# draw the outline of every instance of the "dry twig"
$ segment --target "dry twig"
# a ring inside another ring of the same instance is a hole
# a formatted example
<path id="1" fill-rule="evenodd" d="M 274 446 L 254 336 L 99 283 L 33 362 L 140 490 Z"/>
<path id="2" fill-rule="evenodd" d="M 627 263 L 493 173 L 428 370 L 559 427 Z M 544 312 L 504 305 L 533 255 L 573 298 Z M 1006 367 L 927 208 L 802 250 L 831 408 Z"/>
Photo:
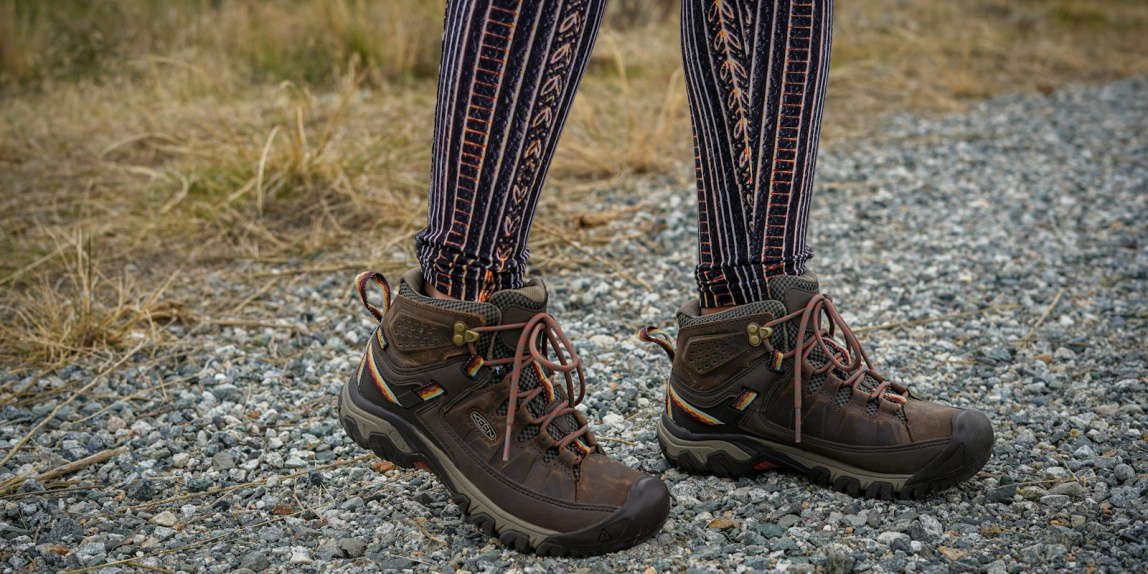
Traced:
<path id="1" fill-rule="evenodd" d="M 1024 349 L 1028 344 L 1030 339 L 1036 331 L 1048 317 L 1058 304 L 1062 296 L 1066 290 L 1066 287 L 1062 287 L 1057 293 L 1053 300 L 1045 311 L 1030 329 L 1020 340 L 1017 347 Z"/>
<path id="2" fill-rule="evenodd" d="M 856 328 L 853 332 L 862 332 L 882 330 L 903 327 L 914 326 L 956 318 L 965 317 L 995 311 L 1014 309 L 1021 306 L 1018 304 L 1009 304 L 1005 305 L 992 306 L 974 310 L 921 319 L 894 322 L 871 326 Z"/>
<path id="3" fill-rule="evenodd" d="M 44 482 L 82 469 L 88 466 L 102 462 L 130 450 L 126 445 L 113 449 L 108 449 L 70 463 L 61 466 L 41 474 L 36 477 L 37 480 Z"/>

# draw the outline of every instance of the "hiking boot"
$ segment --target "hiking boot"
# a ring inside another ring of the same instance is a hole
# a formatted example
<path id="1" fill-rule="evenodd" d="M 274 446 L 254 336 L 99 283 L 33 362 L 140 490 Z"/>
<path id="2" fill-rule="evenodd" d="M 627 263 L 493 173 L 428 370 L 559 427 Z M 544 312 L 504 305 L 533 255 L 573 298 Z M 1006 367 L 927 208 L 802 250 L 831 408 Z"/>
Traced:
<path id="1" fill-rule="evenodd" d="M 975 475 L 989 459 L 994 439 L 991 423 L 983 413 L 922 401 L 906 388 L 874 371 L 869 359 L 829 298 L 820 294 L 815 274 L 777 277 L 768 282 L 769 299 L 702 316 L 696 299 L 680 309 L 676 353 L 667 336 L 651 326 L 642 330 L 641 338 L 660 344 L 674 362 L 667 386 L 667 403 L 657 431 L 661 448 L 668 460 L 687 471 L 734 478 L 777 467 L 796 469 L 815 482 L 855 496 L 919 498 L 952 486 Z"/>
<path id="2" fill-rule="evenodd" d="M 581 413 L 574 409 L 585 394 L 582 367 L 571 343 L 546 309 L 547 290 L 537 279 L 518 289 L 497 291 L 485 302 L 433 299 L 424 295 L 422 271 L 416 268 L 403 276 L 393 304 L 388 304 L 391 289 L 380 273 L 364 273 L 356 280 L 363 303 L 379 322 L 358 368 L 342 390 L 339 406 L 341 425 L 357 444 L 398 465 L 431 471 L 452 492 L 452 499 L 483 531 L 520 551 L 535 550 L 539 555 L 585 556 L 625 549 L 653 535 L 663 525 L 669 511 L 669 495 L 664 483 L 605 456 Z M 382 311 L 367 302 L 366 289 L 371 281 L 383 288 L 385 301 Z"/>

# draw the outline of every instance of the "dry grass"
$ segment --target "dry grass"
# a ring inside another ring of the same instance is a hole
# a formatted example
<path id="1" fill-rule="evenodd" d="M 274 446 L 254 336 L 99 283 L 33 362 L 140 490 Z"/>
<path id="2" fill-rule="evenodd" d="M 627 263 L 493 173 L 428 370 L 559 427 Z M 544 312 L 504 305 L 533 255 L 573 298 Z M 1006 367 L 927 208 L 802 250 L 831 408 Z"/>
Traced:
<path id="1" fill-rule="evenodd" d="M 143 296 L 130 276 L 124 275 L 114 279 L 107 277 L 93 261 L 91 238 L 79 234 L 58 246 L 62 268 L 61 278 L 50 284 L 46 275 L 40 275 L 26 289 L 13 292 L 3 304 L 0 325 L 0 338 L 5 344 L 0 349 L 0 359 L 18 363 L 41 365 L 50 368 L 61 368 L 74 359 L 111 355 L 117 349 L 132 341 L 156 336 L 156 321 L 164 321 L 172 318 L 158 301 L 170 283 L 165 283 L 149 295 Z"/>
<path id="2" fill-rule="evenodd" d="M 193 294 L 197 278 L 208 272 L 232 269 L 239 260 L 279 261 L 322 254 L 327 261 L 371 261 L 388 271 L 407 266 L 413 255 L 410 239 L 424 219 L 442 2 L 341 0 L 110 0 L 105 2 L 0 0 L 0 305 L 4 310 L 0 341 L 6 364 L 58 364 L 93 353 L 113 352 L 135 338 L 153 336 L 150 309 L 179 289 Z M 1013 91 L 1051 91 L 1069 83 L 1106 81 L 1148 71 L 1148 4 L 1131 0 L 917 0 L 855 0 L 837 3 L 834 57 L 825 128 L 827 146 L 864 132 L 889 112 L 952 112 L 983 98 Z M 591 254 L 598 219 L 585 215 L 601 188 L 627 189 L 641 176 L 674 176 L 684 188 L 692 178 L 689 127 L 673 2 L 614 1 L 555 159 L 548 184 L 563 192 L 544 196 L 545 233 L 534 240 L 535 263 L 553 269 L 577 260 L 606 265 Z M 164 289 L 178 268 L 179 281 Z"/>

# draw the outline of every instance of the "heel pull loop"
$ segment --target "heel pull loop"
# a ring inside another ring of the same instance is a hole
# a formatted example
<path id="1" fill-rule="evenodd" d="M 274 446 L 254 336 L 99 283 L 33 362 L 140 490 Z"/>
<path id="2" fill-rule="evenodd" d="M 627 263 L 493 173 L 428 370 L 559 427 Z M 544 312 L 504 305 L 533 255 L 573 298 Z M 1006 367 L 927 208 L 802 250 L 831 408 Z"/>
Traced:
<path id="1" fill-rule="evenodd" d="M 389 284 L 383 274 L 375 271 L 368 271 L 359 274 L 356 278 L 355 283 L 362 302 L 367 310 L 380 322 L 389 310 L 391 300 L 391 289 Z M 379 286 L 383 293 L 383 308 L 381 311 L 368 301 L 366 290 L 369 282 L 372 282 Z"/>
<path id="2" fill-rule="evenodd" d="M 653 325 L 642 328 L 637 336 L 643 341 L 653 343 L 661 347 L 672 361 L 675 356 L 675 348 L 670 338 L 665 332 Z"/>

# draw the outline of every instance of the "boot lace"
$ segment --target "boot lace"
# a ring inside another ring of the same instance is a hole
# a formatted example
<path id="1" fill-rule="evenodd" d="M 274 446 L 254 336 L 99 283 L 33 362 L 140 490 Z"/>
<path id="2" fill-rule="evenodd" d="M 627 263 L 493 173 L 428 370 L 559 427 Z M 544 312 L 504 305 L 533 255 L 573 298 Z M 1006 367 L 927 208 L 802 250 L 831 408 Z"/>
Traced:
<path id="1" fill-rule="evenodd" d="M 547 431 L 551 423 L 558 418 L 570 414 L 575 414 L 575 420 L 580 420 L 574 407 L 585 398 L 585 379 L 581 363 L 573 346 L 553 316 L 545 312 L 539 312 L 526 322 L 470 328 L 474 333 L 479 334 L 521 330 L 514 354 L 504 358 L 484 359 L 478 349 L 476 341 L 468 341 L 473 361 L 489 366 L 511 365 L 508 379 L 510 390 L 503 455 L 503 460 L 508 461 L 516 410 L 520 399 L 523 407 L 530 416 L 527 425 L 539 424 L 541 429 Z M 561 401 L 551 401 L 546 407 L 547 412 L 541 417 L 534 417 L 525 406 L 546 390 L 543 384 L 523 392 L 519 386 L 525 368 L 536 363 L 546 369 L 563 374 L 566 384 L 566 392 Z M 554 447 L 561 449 L 571 444 L 589 431 L 588 423 L 584 423 L 555 442 Z M 557 362 L 548 357 L 548 348 L 553 349 Z M 575 399 L 574 386 L 575 375 L 578 382 L 578 393 Z M 581 454 L 586 455 L 595 447 L 591 446 Z"/>
<path id="2" fill-rule="evenodd" d="M 861 386 L 868 375 L 880 383 L 868 392 L 869 400 L 889 400 L 904 405 L 911 394 L 908 390 L 887 380 L 874 371 L 872 363 L 867 354 L 828 296 L 818 294 L 813 296 L 804 308 L 766 323 L 766 327 L 773 327 L 800 318 L 796 343 L 792 349 L 782 354 L 783 358 L 793 358 L 794 381 L 795 442 L 801 442 L 803 364 L 814 365 L 809 359 L 813 350 L 819 347 L 827 358 L 826 363 L 813 369 L 813 376 L 826 373 L 834 369 L 851 374 L 843 382 L 851 386 L 853 393 L 864 392 Z M 823 314 L 828 318 L 828 328 L 817 327 L 809 330 L 810 325 L 819 325 L 819 318 Z M 832 338 L 837 330 L 841 332 L 845 345 L 844 349 Z"/>

